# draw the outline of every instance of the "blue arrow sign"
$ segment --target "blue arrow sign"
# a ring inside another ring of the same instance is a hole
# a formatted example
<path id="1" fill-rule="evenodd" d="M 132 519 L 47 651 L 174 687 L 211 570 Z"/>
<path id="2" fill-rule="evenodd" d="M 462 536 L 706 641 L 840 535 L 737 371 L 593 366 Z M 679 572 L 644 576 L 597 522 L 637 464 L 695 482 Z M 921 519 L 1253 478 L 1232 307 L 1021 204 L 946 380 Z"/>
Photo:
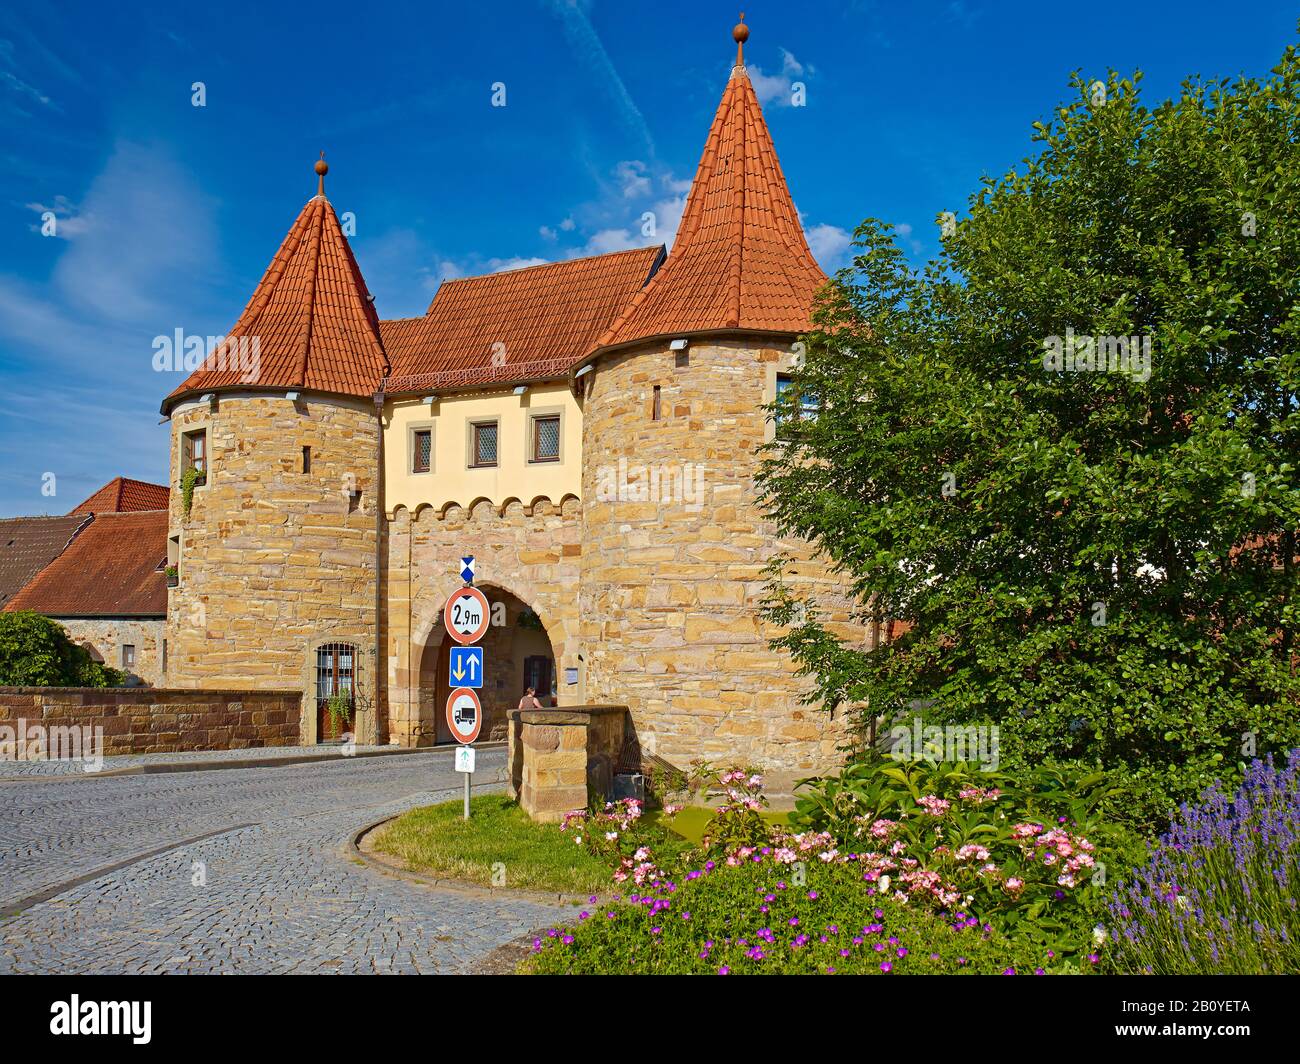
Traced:
<path id="1" fill-rule="evenodd" d="M 484 651 L 481 646 L 453 646 L 450 650 L 449 671 L 454 687 L 481 689 L 483 685 Z"/>
<path id="2" fill-rule="evenodd" d="M 473 583 L 475 572 L 475 561 L 474 556 L 462 557 L 462 566 L 460 574 L 464 583 L 469 584 Z"/>

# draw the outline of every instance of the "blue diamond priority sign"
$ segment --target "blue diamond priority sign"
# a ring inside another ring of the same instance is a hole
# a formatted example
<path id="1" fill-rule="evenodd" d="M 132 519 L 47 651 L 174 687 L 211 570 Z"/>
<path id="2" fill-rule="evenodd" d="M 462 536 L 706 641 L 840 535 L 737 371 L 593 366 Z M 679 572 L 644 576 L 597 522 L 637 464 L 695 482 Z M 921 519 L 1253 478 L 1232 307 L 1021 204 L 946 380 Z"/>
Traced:
<path id="1" fill-rule="evenodd" d="M 462 557 L 462 567 L 460 573 L 463 581 L 467 584 L 472 584 L 475 573 L 475 560 L 474 556 Z"/>

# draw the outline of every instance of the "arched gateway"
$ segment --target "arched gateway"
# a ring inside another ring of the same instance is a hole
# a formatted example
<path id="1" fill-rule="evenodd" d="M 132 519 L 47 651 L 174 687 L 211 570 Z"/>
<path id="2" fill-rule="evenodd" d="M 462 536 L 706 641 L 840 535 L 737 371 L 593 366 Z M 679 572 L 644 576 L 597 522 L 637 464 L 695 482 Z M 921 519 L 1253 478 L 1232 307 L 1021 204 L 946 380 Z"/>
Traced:
<path id="1" fill-rule="evenodd" d="M 557 656 L 541 616 L 529 604 L 507 590 L 488 584 L 480 586 L 490 605 L 490 624 L 479 644 L 484 649 L 484 673 L 479 693 L 484 713 L 483 740 L 497 740 L 505 738 L 506 710 L 516 706 L 527 687 L 534 687 L 543 706 L 557 705 L 559 682 L 556 666 Z M 450 691 L 469 679 L 450 675 L 450 648 L 455 644 L 444 631 L 440 611 L 424 642 L 419 661 L 416 702 L 418 706 L 417 746 L 424 746 L 454 742 L 446 721 L 445 708 Z"/>

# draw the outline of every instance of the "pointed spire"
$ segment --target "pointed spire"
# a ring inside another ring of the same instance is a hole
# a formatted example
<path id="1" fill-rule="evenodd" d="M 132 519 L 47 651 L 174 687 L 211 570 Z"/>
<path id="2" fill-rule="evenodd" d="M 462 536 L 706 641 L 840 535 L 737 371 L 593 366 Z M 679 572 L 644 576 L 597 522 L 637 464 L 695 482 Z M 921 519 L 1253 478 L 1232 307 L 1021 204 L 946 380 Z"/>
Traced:
<path id="1" fill-rule="evenodd" d="M 321 197 L 325 197 L 324 179 L 329 169 L 328 165 L 325 161 L 325 152 L 322 150 L 320 154 L 320 158 L 315 164 L 314 169 L 318 177 L 318 188 L 317 195 Z"/>
<path id="2" fill-rule="evenodd" d="M 389 367 L 381 339 L 375 306 L 332 205 L 323 195 L 323 180 L 329 166 L 322 160 L 315 164 L 321 190 L 303 208 L 268 267 L 249 302 L 221 346 L 164 401 L 163 413 L 182 395 L 225 388 L 302 389 L 363 397 L 372 396 Z"/>
<path id="3" fill-rule="evenodd" d="M 740 22 L 733 29 L 732 34 L 733 38 L 737 43 L 737 55 L 735 67 L 744 69 L 743 47 L 749 36 L 749 29 L 744 23 L 744 12 L 740 12 Z"/>
<path id="4" fill-rule="evenodd" d="M 797 334 L 809 329 L 814 293 L 827 279 L 809 249 L 753 87 L 743 68 L 743 46 L 750 29 L 741 21 L 732 32 L 738 46 L 737 64 L 726 86 L 703 151 L 671 253 L 650 284 L 638 294 L 596 345 L 598 350 L 650 339 L 710 332 Z"/>

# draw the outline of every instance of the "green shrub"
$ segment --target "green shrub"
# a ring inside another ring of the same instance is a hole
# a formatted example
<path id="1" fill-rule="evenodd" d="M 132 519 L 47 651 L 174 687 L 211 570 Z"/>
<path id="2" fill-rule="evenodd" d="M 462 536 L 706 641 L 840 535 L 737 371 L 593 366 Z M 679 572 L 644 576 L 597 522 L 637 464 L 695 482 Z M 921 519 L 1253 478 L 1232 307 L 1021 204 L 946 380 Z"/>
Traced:
<path id="1" fill-rule="evenodd" d="M 1000 726 L 1003 766 L 1012 770 L 1051 760 L 1090 762 L 1127 773 L 1130 803 L 1156 822 L 1216 780 L 1240 782 L 1239 758 L 1300 747 L 1300 671 L 1295 670 L 1300 509 L 1300 329 L 1295 282 L 1300 273 L 1300 105 L 1300 52 L 1292 45 L 1265 77 L 1189 82 L 1170 100 L 1143 102 L 1139 78 L 1107 77 L 1103 107 L 1091 78 L 1076 73 L 1072 98 L 1037 124 L 1024 165 L 975 185 L 964 218 L 947 218 L 941 256 L 918 273 L 886 224 L 869 219 L 858 229 L 856 262 L 827 288 L 790 388 L 773 408 L 785 431 L 767 451 L 758 485 L 781 534 L 806 541 L 831 559 L 869 617 L 907 622 L 896 638 L 869 643 L 823 622 L 779 575 L 783 563 L 800 568 L 792 551 L 773 566 L 772 619 L 787 630 L 777 640 L 813 682 L 815 702 L 848 711 L 864 742 L 875 720 L 907 724 L 916 699 L 932 703 L 931 723 Z M 801 417 L 800 397 L 813 397 L 832 416 Z"/>
<path id="2" fill-rule="evenodd" d="M 963 762 L 908 762 L 883 759 L 849 765 L 838 777 L 803 781 L 793 820 L 796 826 L 829 834 L 841 850 L 855 852 L 890 890 L 907 896 L 912 904 L 944 908 L 960 903 L 1007 934 L 1076 959 L 1093 953 L 1095 928 L 1104 924 L 1106 877 L 1124 872 L 1144 855 L 1142 839 L 1121 824 L 1102 817 L 1098 810 L 1117 796 L 1104 773 L 1073 774 L 1055 765 L 1014 774 L 983 772 Z"/>
<path id="3" fill-rule="evenodd" d="M 760 852 L 734 865 L 710 861 L 680 877 L 610 905 L 595 906 L 582 914 L 576 926 L 552 928 L 534 941 L 534 954 L 521 965 L 524 972 L 543 974 L 896 974 L 1069 972 L 1077 966 L 1034 945 L 1013 942 L 958 908 L 946 917 L 878 895 L 855 862 L 780 864 Z"/>
<path id="4" fill-rule="evenodd" d="M 94 661 L 86 650 L 72 642 L 63 628 L 53 620 L 30 611 L 0 612 L 0 686 L 35 686 L 105 687 L 122 685 L 126 680 L 121 672 Z"/>

